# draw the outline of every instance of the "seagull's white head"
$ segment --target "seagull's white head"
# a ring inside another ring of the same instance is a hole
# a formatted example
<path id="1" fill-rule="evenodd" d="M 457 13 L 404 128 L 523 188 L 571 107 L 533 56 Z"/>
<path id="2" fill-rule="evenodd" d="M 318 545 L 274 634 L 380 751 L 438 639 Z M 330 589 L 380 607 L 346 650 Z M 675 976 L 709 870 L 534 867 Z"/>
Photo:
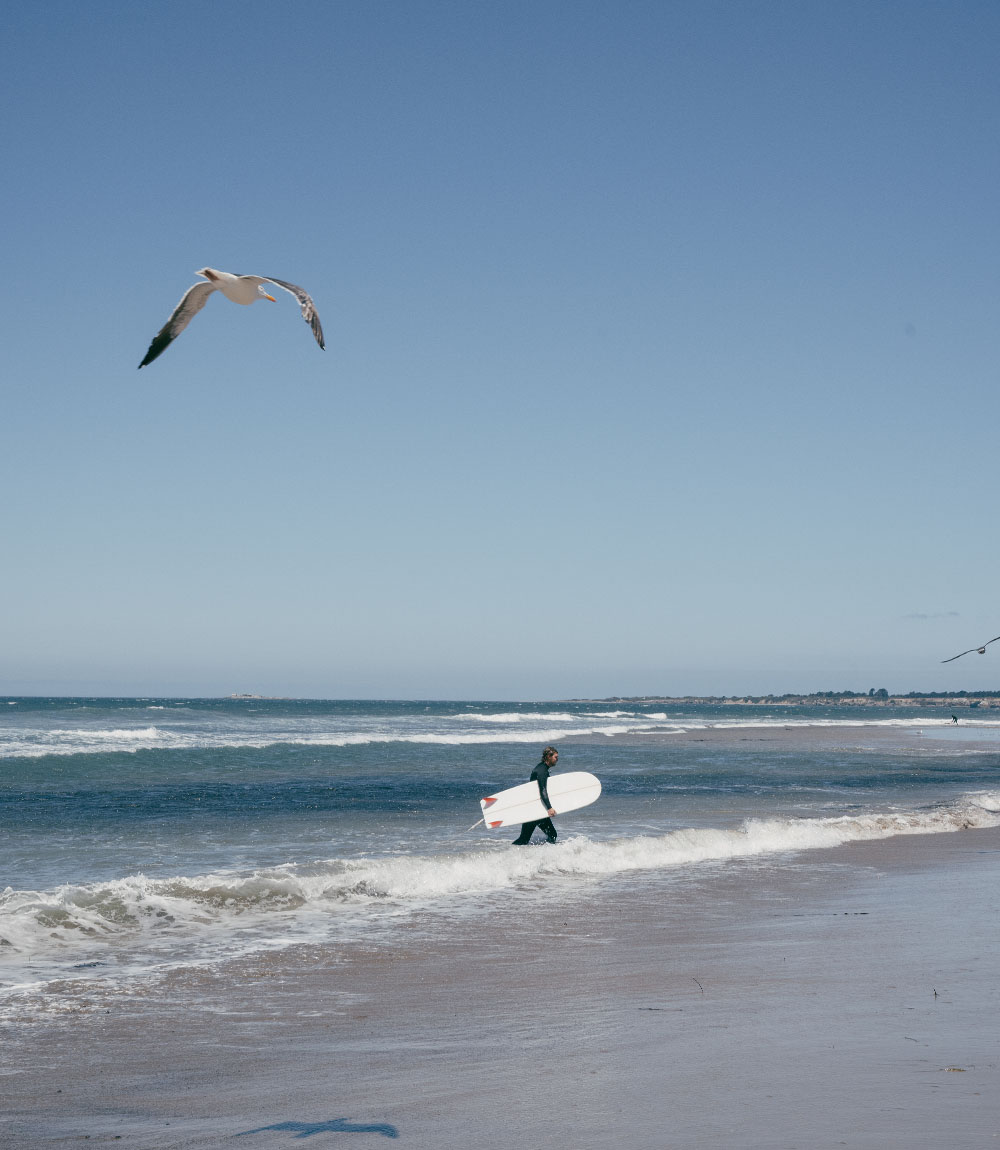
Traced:
<path id="1" fill-rule="evenodd" d="M 269 294 L 265 289 L 263 284 L 258 284 L 257 289 L 259 295 L 264 298 L 272 302 L 277 302 L 275 297 Z"/>

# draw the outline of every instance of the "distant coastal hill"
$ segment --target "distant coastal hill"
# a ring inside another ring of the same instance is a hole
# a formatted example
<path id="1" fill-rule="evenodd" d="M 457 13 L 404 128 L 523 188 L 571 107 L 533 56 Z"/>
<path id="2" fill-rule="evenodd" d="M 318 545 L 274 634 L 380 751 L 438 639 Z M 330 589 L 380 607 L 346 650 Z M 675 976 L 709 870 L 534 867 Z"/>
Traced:
<path id="1" fill-rule="evenodd" d="M 886 708 L 901 707 L 941 707 L 1000 708 L 1000 690 L 891 694 L 883 688 L 866 692 L 821 692 L 805 695 L 792 694 L 757 696 L 696 696 L 674 697 L 652 696 L 616 696 L 594 701 L 607 703 L 650 704 L 700 704 L 762 706 L 837 706 Z"/>

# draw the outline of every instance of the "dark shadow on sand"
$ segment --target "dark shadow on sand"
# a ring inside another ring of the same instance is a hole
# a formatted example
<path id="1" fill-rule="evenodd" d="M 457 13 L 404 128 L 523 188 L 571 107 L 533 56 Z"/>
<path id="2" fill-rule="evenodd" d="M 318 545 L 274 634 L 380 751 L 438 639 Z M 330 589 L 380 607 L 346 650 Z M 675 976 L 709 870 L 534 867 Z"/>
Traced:
<path id="1" fill-rule="evenodd" d="M 249 1135 L 269 1131 L 295 1131 L 295 1139 L 302 1139 L 318 1133 L 329 1132 L 379 1133 L 389 1138 L 399 1138 L 398 1128 L 386 1123 L 378 1124 L 368 1124 L 354 1123 L 343 1117 L 322 1122 L 312 1123 L 293 1121 L 288 1121 L 247 1131 L 241 1132 L 237 1136 Z"/>

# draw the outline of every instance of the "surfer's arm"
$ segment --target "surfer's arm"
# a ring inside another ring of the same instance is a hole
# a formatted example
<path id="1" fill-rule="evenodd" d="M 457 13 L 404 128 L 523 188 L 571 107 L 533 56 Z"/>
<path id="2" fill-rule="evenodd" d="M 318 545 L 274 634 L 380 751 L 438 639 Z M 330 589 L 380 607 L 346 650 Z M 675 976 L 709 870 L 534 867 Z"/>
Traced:
<path id="1" fill-rule="evenodd" d="M 537 780 L 541 801 L 550 816 L 555 813 L 548 795 L 547 788 L 548 770 L 545 768 L 538 769 Z"/>

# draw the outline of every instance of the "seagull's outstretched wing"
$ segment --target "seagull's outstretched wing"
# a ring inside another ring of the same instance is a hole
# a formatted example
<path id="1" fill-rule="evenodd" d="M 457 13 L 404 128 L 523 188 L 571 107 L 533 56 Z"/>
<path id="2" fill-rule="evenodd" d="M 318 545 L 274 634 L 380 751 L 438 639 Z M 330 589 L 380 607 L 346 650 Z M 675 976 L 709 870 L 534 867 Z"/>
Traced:
<path id="1" fill-rule="evenodd" d="M 211 282 L 198 282 L 187 291 L 164 326 L 153 339 L 145 356 L 139 366 L 140 369 L 156 359 L 185 328 L 196 313 L 203 308 L 210 294 L 217 289 Z"/>
<path id="2" fill-rule="evenodd" d="M 325 350 L 323 331 L 312 298 L 304 289 L 296 285 L 271 277 L 265 277 L 267 281 L 280 287 L 294 295 L 301 307 L 302 316 L 309 325 L 317 342 L 321 349 Z"/>
<path id="3" fill-rule="evenodd" d="M 948 659 L 942 661 L 942 663 L 947 663 L 961 657 L 966 654 L 976 652 L 981 654 L 985 654 L 985 648 L 992 643 L 1000 639 L 1000 635 L 977 647 L 972 648 Z"/>

